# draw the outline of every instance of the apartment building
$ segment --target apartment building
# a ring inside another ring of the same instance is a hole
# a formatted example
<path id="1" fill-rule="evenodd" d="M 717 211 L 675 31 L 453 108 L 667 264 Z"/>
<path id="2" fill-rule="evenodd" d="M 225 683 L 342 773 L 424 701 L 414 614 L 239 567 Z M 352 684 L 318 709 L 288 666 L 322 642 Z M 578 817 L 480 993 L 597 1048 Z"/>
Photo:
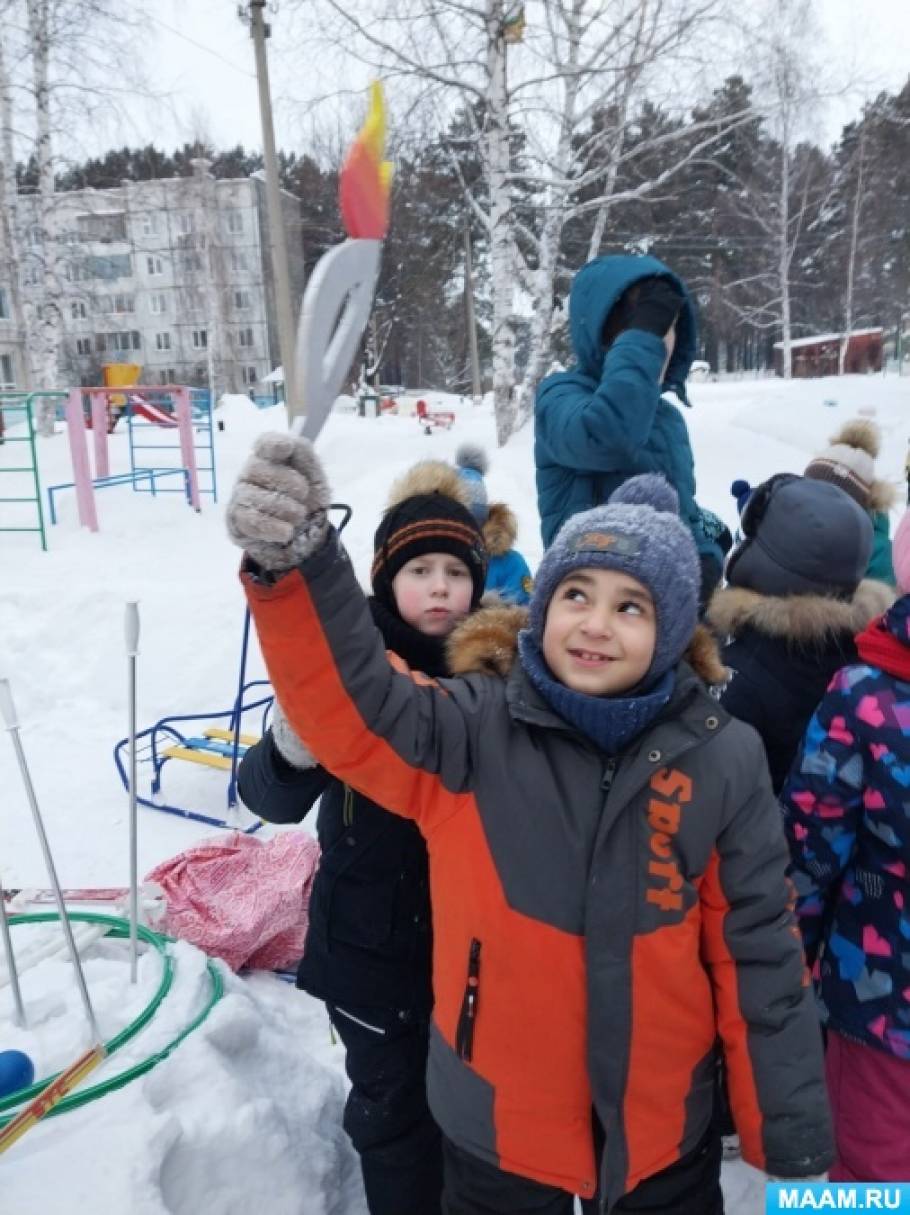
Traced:
<path id="1" fill-rule="evenodd" d="M 215 180 L 206 160 L 197 160 L 192 177 L 123 182 L 120 187 L 59 193 L 54 211 L 51 235 L 58 253 L 56 281 L 64 335 L 60 370 L 67 385 L 101 383 L 103 363 L 134 363 L 142 366 L 141 382 L 207 384 L 213 375 L 218 391 L 243 391 L 258 384 L 280 361 L 264 180 L 257 174 L 245 179 Z M 23 300 L 38 306 L 45 291 L 45 238 L 33 196 L 20 197 L 20 277 Z M 293 299 L 298 302 L 304 285 L 300 206 L 294 195 L 282 192 Z M 25 373 L 4 325 L 9 308 L 0 290 L 0 380 L 22 383 Z"/>

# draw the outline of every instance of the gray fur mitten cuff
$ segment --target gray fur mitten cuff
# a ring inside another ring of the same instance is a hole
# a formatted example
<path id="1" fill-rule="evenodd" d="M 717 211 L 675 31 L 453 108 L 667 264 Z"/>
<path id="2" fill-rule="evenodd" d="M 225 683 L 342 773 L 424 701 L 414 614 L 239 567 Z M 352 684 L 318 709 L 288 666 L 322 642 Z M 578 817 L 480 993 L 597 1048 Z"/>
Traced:
<path id="1" fill-rule="evenodd" d="M 274 702 L 271 721 L 272 740 L 281 755 L 292 767 L 303 770 L 316 766 L 317 760 L 290 726 L 277 698 Z"/>
<path id="2" fill-rule="evenodd" d="M 260 436 L 239 475 L 226 510 L 228 536 L 264 570 L 280 573 L 291 569 L 320 548 L 328 532 L 327 510 L 330 500 L 329 486 L 320 461 L 309 441 L 286 433 L 269 433 Z"/>

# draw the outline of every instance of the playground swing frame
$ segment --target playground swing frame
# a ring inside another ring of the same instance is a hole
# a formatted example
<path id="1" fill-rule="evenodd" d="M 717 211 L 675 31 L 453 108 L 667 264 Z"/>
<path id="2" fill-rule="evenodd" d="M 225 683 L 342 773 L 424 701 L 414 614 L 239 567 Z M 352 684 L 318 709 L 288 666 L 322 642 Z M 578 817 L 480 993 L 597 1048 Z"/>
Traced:
<path id="1" fill-rule="evenodd" d="M 241 831 L 251 835 L 261 828 L 263 820 L 257 820 L 244 829 L 237 820 L 237 774 L 239 763 L 248 748 L 258 741 L 242 733 L 242 721 L 245 715 L 261 710 L 260 738 L 265 735 L 274 695 L 256 696 L 256 690 L 271 687 L 266 679 L 246 680 L 246 674 L 251 618 L 246 608 L 243 628 L 237 692 L 231 708 L 213 713 L 179 714 L 166 716 L 136 735 L 137 759 L 140 764 L 151 764 L 151 780 L 147 796 L 137 789 L 137 803 L 151 809 L 215 827 Z M 229 772 L 225 817 L 181 806 L 165 800 L 161 797 L 162 771 L 170 760 L 197 762 Z M 125 791 L 130 792 L 126 765 L 129 741 L 127 736 L 116 743 L 113 750 L 113 759 Z M 179 727 L 188 722 L 217 721 L 227 719 L 225 730 L 212 727 L 190 735 Z M 328 508 L 344 512 L 337 531 L 342 532 L 352 517 L 352 507 L 338 502 Z"/>

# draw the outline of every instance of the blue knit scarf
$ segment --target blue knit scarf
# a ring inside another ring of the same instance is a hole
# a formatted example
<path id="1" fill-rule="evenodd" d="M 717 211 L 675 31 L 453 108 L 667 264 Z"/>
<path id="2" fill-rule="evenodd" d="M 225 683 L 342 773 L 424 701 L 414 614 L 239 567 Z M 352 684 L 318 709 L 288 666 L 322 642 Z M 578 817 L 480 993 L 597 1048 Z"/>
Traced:
<path id="1" fill-rule="evenodd" d="M 523 630 L 518 637 L 520 661 L 532 684 L 556 713 L 580 731 L 609 756 L 617 756 L 626 745 L 649 725 L 671 698 L 675 684 L 674 669 L 670 669 L 648 691 L 630 696 L 594 696 L 577 692 L 554 679 L 529 630 Z"/>

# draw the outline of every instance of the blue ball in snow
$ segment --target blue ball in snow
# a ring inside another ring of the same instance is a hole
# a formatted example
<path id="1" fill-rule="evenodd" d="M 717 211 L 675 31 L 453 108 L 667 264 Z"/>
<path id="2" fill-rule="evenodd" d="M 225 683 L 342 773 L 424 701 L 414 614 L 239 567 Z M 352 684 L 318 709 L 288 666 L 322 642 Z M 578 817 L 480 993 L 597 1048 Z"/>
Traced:
<path id="1" fill-rule="evenodd" d="M 0 1097 L 5 1097 L 33 1084 L 35 1077 L 35 1069 L 31 1058 L 23 1052 L 16 1050 L 0 1051 Z"/>

